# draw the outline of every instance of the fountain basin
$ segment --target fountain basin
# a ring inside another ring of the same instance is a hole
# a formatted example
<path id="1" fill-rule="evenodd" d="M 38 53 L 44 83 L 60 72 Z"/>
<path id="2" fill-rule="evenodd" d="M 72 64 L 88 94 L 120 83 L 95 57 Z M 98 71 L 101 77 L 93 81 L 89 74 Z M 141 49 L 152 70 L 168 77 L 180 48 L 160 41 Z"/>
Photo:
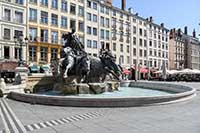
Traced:
<path id="1" fill-rule="evenodd" d="M 170 92 L 172 93 L 167 95 L 153 96 L 134 96 L 112 97 L 92 97 L 64 96 L 52 96 L 48 95 L 32 94 L 28 94 L 16 92 L 11 92 L 9 95 L 10 98 L 20 101 L 36 104 L 53 105 L 60 106 L 64 106 L 85 107 L 126 107 L 141 106 L 154 105 L 165 104 L 183 101 L 191 98 L 195 96 L 195 89 L 186 86 L 171 84 L 166 83 L 148 82 L 135 82 L 127 81 L 121 83 L 122 88 L 123 87 L 133 87 L 149 89 L 163 91 Z"/>

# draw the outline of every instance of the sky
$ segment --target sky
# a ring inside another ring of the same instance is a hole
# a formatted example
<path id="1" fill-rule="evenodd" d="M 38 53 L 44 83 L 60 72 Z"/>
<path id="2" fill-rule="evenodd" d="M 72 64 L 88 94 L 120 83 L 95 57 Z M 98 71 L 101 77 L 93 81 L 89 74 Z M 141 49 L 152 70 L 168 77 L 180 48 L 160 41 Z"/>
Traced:
<path id="1" fill-rule="evenodd" d="M 164 22 L 166 27 L 169 29 L 176 28 L 180 28 L 184 29 L 185 26 L 188 26 L 188 33 L 192 35 L 193 28 L 194 29 L 196 29 L 197 35 L 200 34 L 200 24 L 199 26 L 200 20 L 200 0 L 126 0 L 126 8 L 132 7 L 134 13 L 139 13 L 139 16 L 146 18 L 150 16 L 153 16 L 154 22 L 158 24 Z M 121 0 L 111 0 L 113 1 L 113 5 L 118 7 L 121 8 Z"/>

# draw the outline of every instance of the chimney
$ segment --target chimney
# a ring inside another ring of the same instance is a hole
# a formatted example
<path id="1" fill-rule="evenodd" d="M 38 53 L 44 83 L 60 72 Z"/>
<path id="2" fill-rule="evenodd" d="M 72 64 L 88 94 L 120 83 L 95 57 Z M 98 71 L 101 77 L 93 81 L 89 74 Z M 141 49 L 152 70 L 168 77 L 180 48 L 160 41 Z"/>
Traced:
<path id="1" fill-rule="evenodd" d="M 161 26 L 163 29 L 164 27 L 164 23 L 161 23 L 160 27 Z"/>
<path id="2" fill-rule="evenodd" d="M 178 36 L 181 37 L 181 29 L 179 27 L 178 32 Z"/>
<path id="3" fill-rule="evenodd" d="M 188 27 L 186 25 L 184 28 L 184 34 L 187 35 L 188 33 Z"/>
<path id="4" fill-rule="evenodd" d="M 121 2 L 122 6 L 121 4 L 122 7 L 121 8 L 124 12 L 126 8 L 126 0 L 121 0 L 122 4 Z"/>
<path id="5" fill-rule="evenodd" d="M 196 38 L 196 32 L 194 28 L 193 33 L 193 37 Z"/>
<path id="6" fill-rule="evenodd" d="M 136 13 L 135 16 L 138 16 L 140 14 Z"/>
<path id="7" fill-rule="evenodd" d="M 150 22 L 153 22 L 153 18 L 154 17 L 150 16 Z"/>

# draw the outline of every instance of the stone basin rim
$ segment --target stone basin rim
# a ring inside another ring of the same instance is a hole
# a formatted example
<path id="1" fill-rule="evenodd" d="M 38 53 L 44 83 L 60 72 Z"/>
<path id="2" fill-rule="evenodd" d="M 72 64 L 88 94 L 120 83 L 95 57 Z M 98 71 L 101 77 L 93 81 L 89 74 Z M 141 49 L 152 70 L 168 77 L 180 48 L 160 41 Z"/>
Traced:
<path id="1" fill-rule="evenodd" d="M 9 98 L 20 101 L 25 102 L 31 103 L 48 105 L 61 106 L 85 107 L 130 107 L 139 106 L 156 105 L 161 104 L 172 103 L 176 102 L 183 101 L 183 99 L 187 99 L 187 100 L 196 95 L 196 93 L 195 95 L 196 89 L 186 86 L 182 85 L 178 85 L 166 83 L 146 82 L 138 82 L 138 84 L 143 85 L 148 85 L 153 84 L 154 86 L 163 84 L 162 85 L 167 88 L 167 87 L 173 89 L 174 86 L 176 90 L 180 90 L 182 92 L 178 92 L 175 94 L 171 94 L 164 96 L 148 96 L 144 97 L 138 96 L 129 97 L 131 96 L 125 97 L 114 97 L 110 98 L 106 97 L 98 97 L 92 98 L 88 97 L 64 96 L 54 96 L 35 94 L 28 94 L 16 92 L 11 92 L 8 96 Z M 129 84 L 129 85 L 134 82 L 128 81 L 124 81 L 126 82 L 122 82 L 122 84 Z M 164 90 L 163 87 L 162 90 Z M 170 89 L 166 90 L 169 91 L 169 90 Z M 135 86 L 130 86 L 133 87 Z"/>

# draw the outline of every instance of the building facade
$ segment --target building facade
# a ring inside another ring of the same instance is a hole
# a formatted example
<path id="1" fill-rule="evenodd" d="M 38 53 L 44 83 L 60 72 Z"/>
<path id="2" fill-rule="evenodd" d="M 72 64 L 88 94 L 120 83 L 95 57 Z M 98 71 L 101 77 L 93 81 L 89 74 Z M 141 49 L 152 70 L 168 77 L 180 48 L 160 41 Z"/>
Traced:
<path id="1" fill-rule="evenodd" d="M 18 60 L 19 58 L 20 51 L 19 49 L 20 47 L 18 43 L 14 41 L 14 37 L 18 38 L 19 37 L 22 35 L 23 35 L 23 41 L 26 36 L 27 31 L 26 8 L 27 4 L 25 0 L 1 0 L 0 3 L 0 13 L 1 11 L 0 18 L 0 34 L 1 32 L 0 39 L 0 58 L 1 60 L 5 59 L 14 60 Z M 26 52 L 27 50 L 27 46 L 24 42 L 22 49 L 22 58 L 23 60 L 27 60 L 27 56 Z"/>
<path id="2" fill-rule="evenodd" d="M 160 68 L 162 60 L 166 60 L 168 66 L 168 30 L 162 25 L 157 25 L 152 21 L 152 17 L 149 19 L 145 19 L 131 12 L 125 10 L 125 0 L 122 0 L 122 10 L 111 5 L 112 1 L 86 0 L 88 1 L 80 0 L 53 0 L 49 1 L 45 0 L 40 1 L 34 0 L 30 0 L 28 4 L 28 30 L 30 43 L 29 44 L 29 62 L 33 62 L 40 64 L 49 63 L 53 59 L 59 58 L 60 49 L 63 43 L 62 36 L 63 33 L 70 32 L 72 28 L 75 28 L 80 41 L 85 44 L 85 49 L 90 55 L 97 56 L 101 48 L 105 48 L 111 50 L 116 57 L 116 62 L 124 67 L 129 67 L 137 64 L 140 67 L 150 67 L 158 69 Z"/>
<path id="3" fill-rule="evenodd" d="M 172 29 L 170 32 L 170 50 L 169 48 L 170 56 L 170 69 L 173 70 L 178 70 L 187 68 L 192 69 L 200 69 L 200 43 L 198 39 L 197 37 L 196 39 L 196 32 L 194 31 L 192 36 L 188 35 L 188 30 L 186 26 L 184 29 L 184 32 L 181 31 L 181 29 L 175 30 L 177 29 Z"/>

